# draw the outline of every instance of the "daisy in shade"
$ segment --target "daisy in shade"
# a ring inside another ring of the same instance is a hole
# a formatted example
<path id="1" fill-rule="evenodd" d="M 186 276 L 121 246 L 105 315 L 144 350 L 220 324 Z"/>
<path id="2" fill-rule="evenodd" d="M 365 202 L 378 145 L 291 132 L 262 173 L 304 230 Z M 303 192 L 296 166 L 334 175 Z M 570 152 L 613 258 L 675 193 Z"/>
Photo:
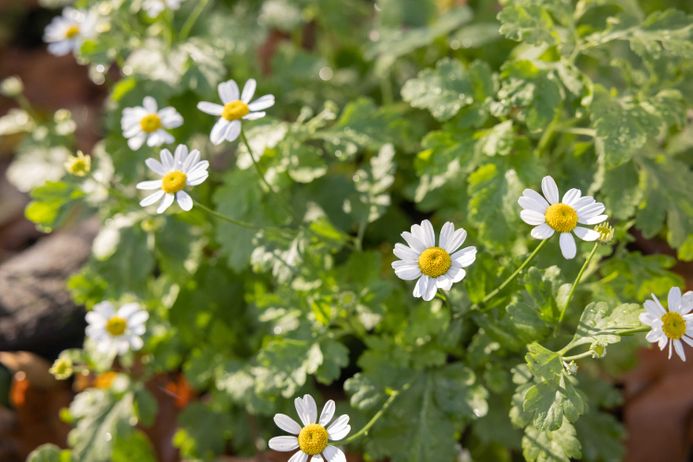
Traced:
<path id="1" fill-rule="evenodd" d="M 437 247 L 435 241 L 435 233 L 430 221 L 425 220 L 419 225 L 413 225 L 410 232 L 403 232 L 402 236 L 409 246 L 399 243 L 395 244 L 394 253 L 400 260 L 393 262 L 392 267 L 399 278 L 405 280 L 411 280 L 418 279 L 413 291 L 413 296 L 428 301 L 432 300 L 435 296 L 437 289 L 450 290 L 453 284 L 462 280 L 466 274 L 465 268 L 469 266 L 476 260 L 476 248 L 471 246 L 458 250 L 465 240 L 467 235 L 466 231 L 462 228 L 456 230 L 451 222 L 446 222 L 441 230 Z"/>
<path id="2" fill-rule="evenodd" d="M 63 9 L 61 16 L 55 17 L 46 28 L 44 32 L 44 41 L 48 43 L 48 51 L 55 55 L 62 56 L 78 50 L 81 46 L 85 39 L 96 36 L 97 16 L 95 12 L 67 7 Z"/>
<path id="3" fill-rule="evenodd" d="M 328 443 L 341 440 L 347 436 L 351 429 L 348 415 L 341 415 L 330 424 L 335 412 L 335 403 L 332 399 L 326 402 L 318 419 L 316 403 L 312 396 L 307 394 L 302 398 L 296 398 L 294 403 L 298 415 L 301 421 L 302 426 L 290 417 L 284 414 L 276 414 L 273 419 L 279 428 L 291 434 L 291 436 L 277 436 L 269 440 L 269 447 L 274 450 L 286 452 L 300 449 L 289 460 L 289 462 L 305 462 L 309 459 L 313 462 L 346 462 L 345 454 L 338 448 Z"/>
<path id="4" fill-rule="evenodd" d="M 141 207 L 145 207 L 161 201 L 156 213 L 162 213 L 170 207 L 175 199 L 182 210 L 189 211 L 193 206 L 193 201 L 189 194 L 183 189 L 187 186 L 196 186 L 204 182 L 208 176 L 209 161 L 200 161 L 200 153 L 197 149 L 189 152 L 185 145 L 179 145 L 175 151 L 175 155 L 171 154 L 169 150 L 163 149 L 160 154 L 160 162 L 152 158 L 146 159 L 145 163 L 153 172 L 161 176 L 160 180 L 143 181 L 136 185 L 137 189 L 144 190 L 157 190 L 154 193 L 144 198 L 140 203 Z"/>
<path id="5" fill-rule="evenodd" d="M 522 221 L 534 226 L 531 232 L 533 238 L 543 240 L 550 238 L 556 232 L 560 233 L 559 242 L 563 257 L 570 260 L 576 256 L 576 244 L 572 234 L 585 241 L 594 241 L 600 238 L 600 232 L 580 226 L 577 224 L 594 225 L 604 222 L 608 217 L 603 214 L 605 208 L 604 204 L 595 201 L 592 196 L 583 196 L 580 190 L 575 188 L 568 190 L 559 201 L 559 191 L 555 182 L 551 176 L 544 176 L 541 185 L 543 196 L 532 189 L 525 189 L 518 202 L 523 209 L 520 214 Z"/>
<path id="6" fill-rule="evenodd" d="M 142 348 L 143 344 L 142 336 L 145 332 L 145 325 L 149 315 L 141 306 L 135 303 L 129 303 L 117 308 L 112 302 L 105 301 L 95 305 L 94 309 L 86 314 L 87 325 L 85 334 L 95 343 L 97 350 L 105 353 L 118 354 L 123 354 L 129 351 L 136 351 Z"/>
<path id="7" fill-rule="evenodd" d="M 273 95 L 265 95 L 251 102 L 256 88 L 256 83 L 255 79 L 249 79 L 245 84 L 241 94 L 235 80 L 230 80 L 218 85 L 218 93 L 223 105 L 210 102 L 199 102 L 197 108 L 202 112 L 219 117 L 210 134 L 210 139 L 213 144 L 217 145 L 225 141 L 234 141 L 239 135 L 241 131 L 241 120 L 253 120 L 263 118 L 266 114 L 263 110 L 274 105 L 275 99 Z"/>
<path id="8" fill-rule="evenodd" d="M 151 17 L 157 17 L 163 10 L 168 9 L 174 11 L 179 9 L 181 4 L 182 0 L 144 0 L 142 8 L 146 11 L 147 15 Z"/>
<path id="9" fill-rule="evenodd" d="M 183 122 L 182 116 L 172 107 L 168 107 L 158 110 L 158 106 L 154 98 L 150 96 L 146 96 L 143 101 L 143 106 L 130 107 L 123 110 L 121 121 L 121 127 L 124 135 L 128 140 L 128 146 L 133 150 L 138 150 L 145 142 L 150 147 L 160 146 L 163 144 L 169 144 L 174 142 L 174 137 L 165 130 L 180 127 Z"/>
<path id="10" fill-rule="evenodd" d="M 640 314 L 640 321 L 651 328 L 646 337 L 649 342 L 657 344 L 662 351 L 668 344 L 668 359 L 672 357 L 672 347 L 682 361 L 686 361 L 683 342 L 693 347 L 693 301 L 693 292 L 689 291 L 682 295 L 679 287 L 672 287 L 668 294 L 668 309 L 665 309 L 653 293 L 652 300 L 646 300 L 644 304 L 645 312 Z"/>

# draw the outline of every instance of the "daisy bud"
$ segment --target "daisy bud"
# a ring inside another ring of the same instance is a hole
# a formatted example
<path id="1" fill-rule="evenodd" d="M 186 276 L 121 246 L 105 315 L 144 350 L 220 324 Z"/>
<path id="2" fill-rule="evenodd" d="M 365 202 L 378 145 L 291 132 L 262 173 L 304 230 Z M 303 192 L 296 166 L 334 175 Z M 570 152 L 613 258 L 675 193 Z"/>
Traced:
<path id="1" fill-rule="evenodd" d="M 72 175 L 79 177 L 83 177 L 87 175 L 91 170 L 91 156 L 85 155 L 82 151 L 78 151 L 75 156 L 70 156 L 64 165 L 67 172 Z"/>
<path id="2" fill-rule="evenodd" d="M 56 359 L 49 371 L 57 380 L 64 380 L 69 378 L 74 372 L 73 367 L 73 363 L 71 359 L 64 356 L 62 356 Z"/>
<path id="3" fill-rule="evenodd" d="M 614 229 L 609 223 L 605 222 L 595 226 L 594 230 L 599 233 L 599 239 L 598 237 L 599 242 L 604 243 L 608 243 L 612 241 L 614 236 Z"/>
<path id="4" fill-rule="evenodd" d="M 1 81 L 0 84 L 0 94 L 12 98 L 20 95 L 23 91 L 23 84 L 20 78 L 16 76 L 11 76 Z"/>
<path id="5" fill-rule="evenodd" d="M 595 342 L 590 345 L 590 350 L 592 353 L 592 357 L 596 359 L 605 357 L 606 353 L 606 345 L 600 342 Z"/>

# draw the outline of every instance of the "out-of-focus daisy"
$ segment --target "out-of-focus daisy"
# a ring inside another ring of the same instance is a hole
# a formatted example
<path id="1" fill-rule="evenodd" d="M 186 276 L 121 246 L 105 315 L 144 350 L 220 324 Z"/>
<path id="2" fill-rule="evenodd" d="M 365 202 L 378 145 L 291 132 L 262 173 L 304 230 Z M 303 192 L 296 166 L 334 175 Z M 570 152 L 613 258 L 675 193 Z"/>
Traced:
<path id="1" fill-rule="evenodd" d="M 183 189 L 187 186 L 196 186 L 204 182 L 208 176 L 209 161 L 200 161 L 200 153 L 197 149 L 189 152 L 185 145 L 179 145 L 175 151 L 175 158 L 168 149 L 163 149 L 160 154 L 161 162 L 149 157 L 145 162 L 153 172 L 161 176 L 161 180 L 144 181 L 137 184 L 137 189 L 144 190 L 158 190 L 145 198 L 139 203 L 143 208 L 162 200 L 156 212 L 162 213 L 172 205 L 175 199 L 180 207 L 187 212 L 193 208 L 193 201 L 189 194 Z"/>
<path id="2" fill-rule="evenodd" d="M 531 232 L 533 238 L 542 240 L 550 238 L 556 232 L 560 233 L 559 241 L 562 254 L 567 259 L 573 259 L 576 254 L 576 244 L 571 232 L 584 241 L 594 241 L 600 238 L 600 232 L 580 226 L 577 224 L 590 225 L 595 225 L 606 220 L 608 215 L 601 214 L 605 211 L 605 205 L 597 201 L 591 196 L 583 196 L 580 190 L 575 188 L 568 190 L 559 202 L 559 191 L 555 182 L 551 176 L 545 176 L 541 184 L 543 196 L 532 189 L 525 189 L 517 202 L 523 209 L 520 214 L 522 221 L 534 226 Z"/>
<path id="3" fill-rule="evenodd" d="M 68 173 L 75 176 L 79 177 L 83 177 L 87 175 L 91 170 L 91 156 L 85 155 L 82 151 L 78 151 L 76 155 L 70 157 L 65 163 L 65 168 Z"/>
<path id="4" fill-rule="evenodd" d="M 159 111 L 155 99 L 147 95 L 143 101 L 143 106 L 130 107 L 123 110 L 121 121 L 121 127 L 124 135 L 128 140 L 129 147 L 133 150 L 137 150 L 146 142 L 148 146 L 153 147 L 174 142 L 174 137 L 165 130 L 180 127 L 183 122 L 182 116 L 172 107 L 165 107 Z"/>
<path id="5" fill-rule="evenodd" d="M 142 7 L 146 12 L 148 16 L 153 17 L 157 16 L 166 9 L 173 10 L 179 10 L 182 0 L 144 0 Z"/>
<path id="6" fill-rule="evenodd" d="M 668 359 L 672 357 L 672 347 L 683 362 L 686 360 L 684 351 L 683 342 L 693 346 L 693 299 L 693 291 L 689 291 L 682 295 L 679 287 L 672 287 L 668 294 L 668 309 L 664 308 L 656 296 L 652 295 L 652 300 L 646 300 L 644 304 L 645 312 L 640 314 L 640 321 L 652 328 L 645 337 L 649 342 L 657 344 L 662 351 L 668 344 Z"/>
<path id="7" fill-rule="evenodd" d="M 62 10 L 62 15 L 54 18 L 44 31 L 44 41 L 48 43 L 48 49 L 50 53 L 60 56 L 76 51 L 80 48 L 85 39 L 92 37 L 96 34 L 96 31 L 98 18 L 95 12 L 66 7 Z"/>
<path id="8" fill-rule="evenodd" d="M 274 450 L 286 452 L 300 449 L 289 460 L 289 462 L 306 462 L 310 457 L 312 462 L 319 462 L 324 460 L 328 462 L 346 462 L 346 458 L 343 452 L 338 448 L 328 443 L 341 440 L 350 432 L 349 416 L 345 414 L 340 416 L 330 424 L 335 412 L 335 402 L 331 400 L 326 402 L 318 419 L 316 402 L 311 395 L 306 394 L 303 398 L 296 398 L 294 402 L 297 413 L 301 421 L 302 426 L 290 417 L 284 414 L 275 414 L 274 419 L 277 426 L 292 435 L 272 437 L 269 441 L 269 447 Z"/>
<path id="9" fill-rule="evenodd" d="M 466 274 L 465 268 L 469 266 L 476 260 L 476 248 L 471 246 L 458 250 L 465 240 L 467 235 L 466 231 L 462 228 L 456 230 L 451 222 L 446 222 L 441 230 L 437 247 L 435 241 L 435 233 L 430 221 L 425 220 L 419 225 L 413 225 L 410 232 L 403 232 L 402 236 L 409 246 L 399 243 L 395 244 L 394 253 L 400 260 L 393 262 L 392 267 L 398 277 L 404 280 L 411 280 L 418 279 L 413 291 L 413 296 L 428 301 L 434 299 L 437 289 L 450 290 L 453 284 L 462 280 Z"/>
<path id="10" fill-rule="evenodd" d="M 208 114 L 220 117 L 211 132 L 210 139 L 213 144 L 217 145 L 225 141 L 234 141 L 239 135 L 241 131 L 241 120 L 254 120 L 266 116 L 264 110 L 274 105 L 275 99 L 273 95 L 265 95 L 251 102 L 256 88 L 256 83 L 255 79 L 249 79 L 245 84 L 241 94 L 238 86 L 234 80 L 229 80 L 218 85 L 218 93 L 223 105 L 205 101 L 198 103 L 197 108 Z"/>
<path id="11" fill-rule="evenodd" d="M 116 309 L 113 303 L 106 301 L 96 304 L 93 310 L 85 314 L 88 325 L 86 329 L 86 335 L 95 343 L 97 350 L 105 353 L 118 354 L 123 354 L 129 351 L 136 351 L 142 348 L 143 344 L 142 336 L 145 332 L 145 325 L 149 315 L 141 306 L 135 303 L 127 303 Z"/>

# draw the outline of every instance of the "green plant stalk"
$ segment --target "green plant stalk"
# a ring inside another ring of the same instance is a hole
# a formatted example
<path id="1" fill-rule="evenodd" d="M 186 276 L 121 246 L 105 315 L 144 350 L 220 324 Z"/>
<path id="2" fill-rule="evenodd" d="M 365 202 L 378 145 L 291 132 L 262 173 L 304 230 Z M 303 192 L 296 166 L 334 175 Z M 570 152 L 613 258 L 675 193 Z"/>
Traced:
<path id="1" fill-rule="evenodd" d="M 565 361 L 571 361 L 583 358 L 592 356 L 594 353 L 590 350 L 589 350 L 582 353 L 574 355 L 561 357 Z"/>
<path id="2" fill-rule="evenodd" d="M 546 240 L 542 240 L 532 252 L 514 272 L 507 278 L 496 288 L 484 297 L 480 304 L 484 305 L 494 297 L 516 278 L 533 259 L 543 247 L 549 239 L 544 239 Z"/>
<path id="3" fill-rule="evenodd" d="M 598 240 L 594 245 L 590 253 L 581 268 L 576 278 L 573 283 L 566 299 L 561 310 L 558 322 L 553 332 L 557 332 L 561 325 L 568 308 L 569 304 L 580 281 L 587 267 L 595 254 L 599 244 Z"/>
<path id="4" fill-rule="evenodd" d="M 189 35 L 192 29 L 207 5 L 209 0 L 199 0 L 197 5 L 183 25 L 179 36 L 181 41 L 185 40 Z"/>
<path id="5" fill-rule="evenodd" d="M 262 229 L 262 227 L 252 224 L 231 218 L 216 211 L 208 207 L 201 203 L 196 202 L 196 206 L 213 216 L 217 218 L 232 224 L 248 229 L 254 229 L 252 230 Z"/>
<path id="6" fill-rule="evenodd" d="M 363 427 L 357 432 L 339 444 L 347 445 L 353 442 L 359 438 L 366 435 L 370 429 L 384 414 L 393 403 L 399 395 L 409 389 L 411 382 L 404 384 L 399 390 L 394 390 L 383 405 Z"/>
<path id="7" fill-rule="evenodd" d="M 243 130 L 241 132 L 240 136 L 243 143 L 246 148 L 251 159 L 253 165 L 261 181 L 273 194 L 278 195 L 278 192 L 269 184 L 265 178 L 264 173 L 261 169 L 255 158 L 251 147 Z"/>

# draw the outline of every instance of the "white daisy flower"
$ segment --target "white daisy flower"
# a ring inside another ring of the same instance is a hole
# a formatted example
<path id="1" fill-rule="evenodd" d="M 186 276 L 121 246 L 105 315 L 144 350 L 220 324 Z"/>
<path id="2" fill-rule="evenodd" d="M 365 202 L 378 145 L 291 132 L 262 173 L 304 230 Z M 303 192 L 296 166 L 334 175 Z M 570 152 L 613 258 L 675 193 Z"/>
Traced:
<path id="1" fill-rule="evenodd" d="M 664 308 L 656 296 L 652 295 L 652 300 L 646 300 L 644 304 L 645 312 L 640 314 L 640 321 L 652 328 L 645 337 L 649 342 L 657 344 L 662 351 L 668 344 L 668 359 L 672 357 L 672 344 L 675 351 L 682 361 L 686 360 L 682 341 L 693 347 L 693 344 L 693 297 L 693 291 L 689 291 L 682 295 L 679 287 L 672 287 L 668 294 L 668 310 Z"/>
<path id="2" fill-rule="evenodd" d="M 182 0 L 144 0 L 142 7 L 146 12 L 148 16 L 153 17 L 157 16 L 166 9 L 172 10 L 174 11 L 179 9 L 181 4 Z"/>
<path id="3" fill-rule="evenodd" d="M 229 80 L 218 85 L 218 93 L 223 105 L 203 101 L 198 103 L 197 108 L 201 111 L 211 115 L 221 116 L 213 128 L 210 135 L 210 140 L 217 146 L 225 140 L 234 141 L 241 133 L 241 120 L 254 120 L 266 116 L 264 110 L 274 105 L 275 99 L 273 95 L 265 95 L 252 102 L 256 87 L 255 79 L 249 79 L 245 84 L 241 94 L 235 80 Z"/>
<path id="4" fill-rule="evenodd" d="M 62 10 L 62 15 L 54 18 L 44 31 L 44 41 L 48 43 L 48 51 L 55 55 L 62 56 L 79 49 L 86 38 L 92 37 L 96 34 L 97 16 L 95 12 L 66 7 Z"/>
<path id="5" fill-rule="evenodd" d="M 116 309 L 113 303 L 105 301 L 95 305 L 94 309 L 86 314 L 87 325 L 85 334 L 95 343 L 97 350 L 104 353 L 123 354 L 129 351 L 136 351 L 142 348 L 143 344 L 142 336 L 146 331 L 145 325 L 150 314 L 136 303 L 128 303 Z"/>
<path id="6" fill-rule="evenodd" d="M 169 144 L 174 142 L 174 137 L 165 130 L 175 128 L 182 126 L 183 118 L 173 107 L 165 107 L 159 111 L 155 99 L 147 95 L 143 101 L 143 106 L 130 107 L 123 110 L 121 121 L 121 127 L 124 135 L 128 140 L 128 146 L 133 150 L 137 150 L 146 142 L 149 147 L 161 146 L 163 144 Z"/>
<path id="7" fill-rule="evenodd" d="M 395 244 L 394 253 L 400 260 L 393 262 L 392 267 L 399 278 L 405 280 L 411 280 L 418 279 L 413 291 L 414 296 L 429 301 L 435 297 L 437 289 L 450 290 L 453 284 L 462 280 L 466 274 L 465 268 L 469 266 L 476 260 L 476 248 L 472 246 L 457 250 L 466 240 L 467 232 L 462 228 L 456 230 L 451 222 L 446 222 L 441 230 L 437 247 L 435 243 L 435 233 L 430 221 L 425 220 L 419 225 L 415 224 L 411 228 L 411 232 L 405 232 L 401 234 L 408 246 L 399 243 Z"/>
<path id="8" fill-rule="evenodd" d="M 594 241 L 600 238 L 600 232 L 580 226 L 577 224 L 590 225 L 595 225 L 604 221 L 609 217 L 603 214 L 605 208 L 604 204 L 595 201 L 592 196 L 583 196 L 579 189 L 574 188 L 567 191 L 559 203 L 559 191 L 555 182 L 551 176 L 545 176 L 541 184 L 543 196 L 532 189 L 525 189 L 517 202 L 523 209 L 520 214 L 522 220 L 526 223 L 534 226 L 531 232 L 531 236 L 536 239 L 544 240 L 549 238 L 556 232 L 560 233 L 559 243 L 562 254 L 566 259 L 573 259 L 576 254 L 576 244 L 571 232 L 584 241 Z"/>
<path id="9" fill-rule="evenodd" d="M 311 462 L 346 462 L 346 457 L 342 450 L 328 443 L 341 440 L 350 432 L 349 416 L 345 414 L 340 416 L 330 424 L 335 412 L 335 403 L 332 399 L 326 402 L 318 419 L 316 402 L 311 395 L 306 394 L 303 398 L 296 398 L 294 402 L 297 413 L 303 425 L 299 425 L 295 420 L 284 414 L 275 414 L 274 419 L 277 426 L 292 435 L 274 437 L 269 440 L 269 446 L 272 450 L 285 452 L 300 449 L 287 462 L 306 462 L 310 458 Z"/>
<path id="10" fill-rule="evenodd" d="M 137 184 L 137 189 L 144 190 L 158 190 L 145 198 L 139 203 L 143 208 L 162 200 L 156 212 L 162 213 L 172 205 L 175 199 L 182 210 L 189 211 L 193 206 L 193 201 L 189 194 L 183 190 L 187 186 L 196 186 L 203 183 L 208 177 L 209 162 L 205 160 L 200 161 L 200 152 L 196 149 L 189 153 L 186 145 L 179 145 L 175 151 L 174 157 L 168 149 L 163 149 L 160 153 L 160 162 L 152 158 L 146 159 L 145 163 L 151 170 L 162 177 L 160 180 L 144 181 Z"/>

